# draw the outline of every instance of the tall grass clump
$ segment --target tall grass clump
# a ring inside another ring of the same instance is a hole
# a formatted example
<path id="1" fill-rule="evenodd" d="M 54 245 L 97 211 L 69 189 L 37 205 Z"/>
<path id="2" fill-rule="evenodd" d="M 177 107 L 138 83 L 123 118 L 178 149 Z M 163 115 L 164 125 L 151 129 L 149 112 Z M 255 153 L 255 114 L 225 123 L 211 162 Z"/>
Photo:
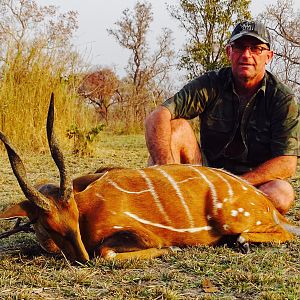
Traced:
<path id="1" fill-rule="evenodd" d="M 55 123 L 56 133 L 60 141 L 66 146 L 71 143 L 67 137 L 67 130 L 72 126 L 77 126 L 83 129 L 94 127 L 96 120 L 91 109 L 77 101 L 77 88 L 80 78 L 76 74 L 79 64 L 79 58 L 77 54 L 67 49 L 56 48 L 46 49 L 44 41 L 36 41 L 23 47 L 18 47 L 17 52 L 14 47 L 8 48 L 6 55 L 6 62 L 2 66 L 2 77 L 0 81 L 0 129 L 21 149 L 28 149 L 38 151 L 44 151 L 47 147 L 45 128 L 46 116 L 51 93 L 53 92 L 55 96 L 56 119 Z"/>

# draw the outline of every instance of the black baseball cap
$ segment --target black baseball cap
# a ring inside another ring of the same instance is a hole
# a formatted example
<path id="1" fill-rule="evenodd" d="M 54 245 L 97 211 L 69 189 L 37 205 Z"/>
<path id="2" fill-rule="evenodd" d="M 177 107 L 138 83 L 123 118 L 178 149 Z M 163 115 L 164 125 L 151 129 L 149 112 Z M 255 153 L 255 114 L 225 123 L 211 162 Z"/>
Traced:
<path id="1" fill-rule="evenodd" d="M 255 21 L 244 21 L 237 24 L 234 29 L 229 40 L 229 43 L 233 42 L 240 38 L 244 36 L 251 36 L 255 38 L 268 45 L 270 49 L 271 43 L 271 39 L 270 34 L 265 25 L 259 22 Z"/>

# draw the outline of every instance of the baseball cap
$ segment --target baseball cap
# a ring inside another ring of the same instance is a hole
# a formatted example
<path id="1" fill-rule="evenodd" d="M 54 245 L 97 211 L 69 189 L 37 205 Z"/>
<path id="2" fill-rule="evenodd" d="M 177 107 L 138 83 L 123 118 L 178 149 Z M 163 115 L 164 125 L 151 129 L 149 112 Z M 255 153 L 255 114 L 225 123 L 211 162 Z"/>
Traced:
<path id="1" fill-rule="evenodd" d="M 259 22 L 255 21 L 244 21 L 237 24 L 232 32 L 229 42 L 230 43 L 244 36 L 251 36 L 257 39 L 266 44 L 270 47 L 271 45 L 271 39 L 270 34 L 265 25 Z"/>

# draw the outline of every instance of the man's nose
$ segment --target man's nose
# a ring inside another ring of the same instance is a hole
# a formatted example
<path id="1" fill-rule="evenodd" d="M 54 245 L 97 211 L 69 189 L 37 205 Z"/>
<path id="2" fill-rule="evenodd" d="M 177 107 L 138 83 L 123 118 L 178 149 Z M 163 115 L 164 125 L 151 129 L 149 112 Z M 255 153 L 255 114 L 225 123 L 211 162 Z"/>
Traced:
<path id="1" fill-rule="evenodd" d="M 247 56 L 252 56 L 252 54 L 251 47 L 244 47 L 244 48 L 242 52 L 243 57 L 244 55 Z"/>

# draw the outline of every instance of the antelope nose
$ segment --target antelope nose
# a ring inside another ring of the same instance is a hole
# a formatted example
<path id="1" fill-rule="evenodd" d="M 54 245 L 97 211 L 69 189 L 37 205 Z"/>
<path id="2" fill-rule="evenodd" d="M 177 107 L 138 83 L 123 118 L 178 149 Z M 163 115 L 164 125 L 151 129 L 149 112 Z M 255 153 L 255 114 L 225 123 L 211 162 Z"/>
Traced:
<path id="1" fill-rule="evenodd" d="M 78 256 L 76 260 L 74 260 L 80 263 L 87 263 L 85 262 L 89 261 L 89 257 L 88 253 L 82 253 L 82 255 Z"/>

